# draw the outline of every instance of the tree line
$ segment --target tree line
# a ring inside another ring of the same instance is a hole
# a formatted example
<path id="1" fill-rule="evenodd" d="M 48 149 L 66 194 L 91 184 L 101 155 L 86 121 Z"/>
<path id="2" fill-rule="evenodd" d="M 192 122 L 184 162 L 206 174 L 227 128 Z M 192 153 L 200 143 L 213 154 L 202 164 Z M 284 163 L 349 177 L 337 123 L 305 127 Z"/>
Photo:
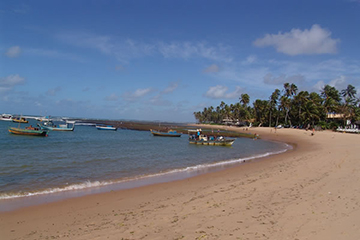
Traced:
<path id="1" fill-rule="evenodd" d="M 360 101 L 356 96 L 357 92 L 354 86 L 348 84 L 347 88 L 340 91 L 334 87 L 326 84 L 322 89 L 320 93 L 304 91 L 298 92 L 298 88 L 295 84 L 285 83 L 282 90 L 276 89 L 270 96 L 268 100 L 256 99 L 250 107 L 250 96 L 245 93 L 240 95 L 238 103 L 227 105 L 222 101 L 218 107 L 205 107 L 202 111 L 194 112 L 194 116 L 197 122 L 202 123 L 224 124 L 224 120 L 241 125 L 247 125 L 251 123 L 255 126 L 268 126 L 272 127 L 282 125 L 290 127 L 295 126 L 303 127 L 306 126 L 319 126 L 324 129 L 334 128 L 340 125 L 346 125 L 346 121 L 349 120 L 353 123 L 360 120 Z M 336 118 L 329 118 L 329 114 L 333 114 Z"/>

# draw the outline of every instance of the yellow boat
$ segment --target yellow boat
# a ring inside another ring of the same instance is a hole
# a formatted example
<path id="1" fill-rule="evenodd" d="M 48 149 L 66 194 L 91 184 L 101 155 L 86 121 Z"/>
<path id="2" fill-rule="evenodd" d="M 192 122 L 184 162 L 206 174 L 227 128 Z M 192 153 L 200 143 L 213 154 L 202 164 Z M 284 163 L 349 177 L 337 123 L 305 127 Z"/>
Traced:
<path id="1" fill-rule="evenodd" d="M 180 137 L 181 135 L 181 133 L 178 133 L 178 132 L 174 130 L 170 130 L 167 132 L 162 132 L 150 129 L 151 133 L 155 136 L 170 137 Z"/>
<path id="2" fill-rule="evenodd" d="M 28 123 L 28 120 L 26 118 L 20 117 L 16 117 L 18 118 L 13 118 L 12 120 L 13 122 L 22 123 Z"/>
<path id="3" fill-rule="evenodd" d="M 24 129 L 23 128 L 9 127 L 8 131 L 13 134 L 19 135 L 36 136 L 47 136 L 48 132 L 48 131 L 36 128 L 30 127 L 28 127 Z"/>

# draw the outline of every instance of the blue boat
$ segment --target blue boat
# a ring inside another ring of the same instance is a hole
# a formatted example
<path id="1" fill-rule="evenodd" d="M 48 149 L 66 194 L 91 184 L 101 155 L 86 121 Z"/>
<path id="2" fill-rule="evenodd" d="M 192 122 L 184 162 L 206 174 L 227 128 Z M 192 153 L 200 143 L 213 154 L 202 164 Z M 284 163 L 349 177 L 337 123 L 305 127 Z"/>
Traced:
<path id="1" fill-rule="evenodd" d="M 155 136 L 170 137 L 180 137 L 181 135 L 181 133 L 176 132 L 178 131 L 172 130 L 171 129 L 167 132 L 162 132 L 150 129 L 151 133 Z"/>
<path id="2" fill-rule="evenodd" d="M 41 129 L 45 130 L 56 131 L 73 131 L 75 127 L 75 121 L 66 121 L 66 123 L 64 124 L 59 124 L 57 125 L 52 122 L 53 121 L 49 121 L 41 124 L 37 124 L 39 125 Z"/>

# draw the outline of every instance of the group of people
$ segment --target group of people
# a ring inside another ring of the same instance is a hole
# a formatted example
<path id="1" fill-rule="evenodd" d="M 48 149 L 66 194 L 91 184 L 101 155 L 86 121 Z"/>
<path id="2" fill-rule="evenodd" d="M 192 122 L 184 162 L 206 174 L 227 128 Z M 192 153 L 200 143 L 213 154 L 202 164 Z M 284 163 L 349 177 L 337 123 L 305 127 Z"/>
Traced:
<path id="1" fill-rule="evenodd" d="M 31 130 L 39 130 L 39 128 L 36 128 L 31 125 L 27 127 L 26 128 L 26 129 Z"/>

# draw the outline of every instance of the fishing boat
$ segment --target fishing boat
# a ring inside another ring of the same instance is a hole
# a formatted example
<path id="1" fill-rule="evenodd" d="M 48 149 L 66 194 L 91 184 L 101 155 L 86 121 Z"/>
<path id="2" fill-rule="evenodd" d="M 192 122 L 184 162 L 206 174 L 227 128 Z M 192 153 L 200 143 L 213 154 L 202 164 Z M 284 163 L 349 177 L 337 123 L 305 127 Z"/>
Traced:
<path id="1" fill-rule="evenodd" d="M 181 133 L 179 133 L 175 130 L 173 130 L 171 129 L 166 132 L 162 132 L 150 129 L 151 133 L 155 136 L 170 137 L 180 137 L 181 135 Z"/>
<path id="2" fill-rule="evenodd" d="M 8 114 L 3 114 L 0 116 L 0 120 L 5 121 L 12 121 L 12 115 Z"/>
<path id="3" fill-rule="evenodd" d="M 198 130 L 190 130 L 188 131 L 189 137 L 189 143 L 191 144 L 204 145 L 223 146 L 232 146 L 233 142 L 234 144 L 235 139 L 231 138 L 226 138 L 222 136 L 210 136 L 202 134 L 201 129 L 196 129 Z"/>
<path id="4" fill-rule="evenodd" d="M 47 136 L 49 131 L 41 129 L 30 126 L 31 127 L 21 128 L 13 127 L 9 127 L 8 131 L 13 134 L 19 135 L 36 136 Z"/>
<path id="5" fill-rule="evenodd" d="M 66 123 L 64 124 L 59 124 L 57 125 L 53 123 L 55 122 L 49 121 L 47 122 L 42 123 L 44 124 L 37 124 L 39 125 L 41 129 L 45 130 L 58 131 L 73 131 L 75 127 L 75 121 L 66 121 Z"/>
<path id="6" fill-rule="evenodd" d="M 14 122 L 21 123 L 28 123 L 28 120 L 26 118 L 22 117 L 15 117 L 11 120 Z"/>
<path id="7" fill-rule="evenodd" d="M 96 128 L 99 130 L 106 130 L 117 131 L 117 128 L 109 125 L 96 125 Z"/>
<path id="8" fill-rule="evenodd" d="M 42 122 L 48 122 L 53 121 L 50 116 L 42 116 L 40 117 L 36 117 L 35 120 Z"/>

